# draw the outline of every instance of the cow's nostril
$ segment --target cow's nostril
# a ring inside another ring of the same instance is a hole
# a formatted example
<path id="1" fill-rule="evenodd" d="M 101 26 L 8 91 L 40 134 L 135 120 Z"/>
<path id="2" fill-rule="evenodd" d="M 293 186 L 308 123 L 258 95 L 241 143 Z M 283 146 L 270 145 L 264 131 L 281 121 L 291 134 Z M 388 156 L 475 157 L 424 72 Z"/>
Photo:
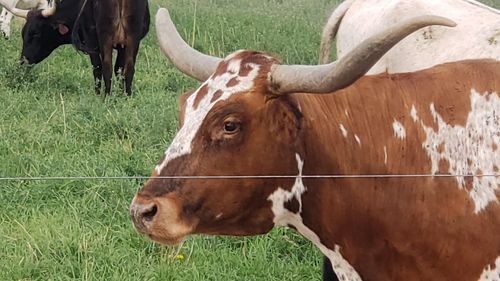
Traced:
<path id="1" fill-rule="evenodd" d="M 136 226 L 139 230 L 146 231 L 158 211 L 158 206 L 154 203 L 144 204 L 136 203 L 132 203 L 130 209 L 133 221 Z"/>
<path id="2" fill-rule="evenodd" d="M 148 206 L 148 208 L 143 209 L 142 215 L 142 219 L 146 222 L 148 222 L 152 221 L 152 220 L 156 214 L 158 209 L 156 205 L 155 204 L 151 204 L 153 205 Z"/>

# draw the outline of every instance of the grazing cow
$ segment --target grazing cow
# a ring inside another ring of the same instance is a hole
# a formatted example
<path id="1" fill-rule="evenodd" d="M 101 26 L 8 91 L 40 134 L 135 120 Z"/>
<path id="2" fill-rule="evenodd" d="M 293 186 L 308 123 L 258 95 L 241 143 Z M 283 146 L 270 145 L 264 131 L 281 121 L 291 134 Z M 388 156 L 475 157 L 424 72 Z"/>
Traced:
<path id="1" fill-rule="evenodd" d="M 331 43 L 336 33 L 336 40 L 337 57 L 339 58 L 346 54 L 371 35 L 384 29 L 401 20 L 425 14 L 433 14 L 449 18 L 457 23 L 457 27 L 452 29 L 432 26 L 423 29 L 409 36 L 388 52 L 368 73 L 374 74 L 386 71 L 390 73 L 406 72 L 423 69 L 442 63 L 467 59 L 490 58 L 500 60 L 500 11 L 473 0 L 345 0 L 333 12 L 323 30 L 320 55 L 320 64 L 329 62 Z"/>
<path id="2" fill-rule="evenodd" d="M 9 9 L 3 8 L 0 14 L 0 31 L 6 38 L 10 38 L 10 31 L 11 33 L 10 25 L 13 15 L 9 10 L 13 10 L 16 12 L 22 12 L 22 10 L 37 9 L 45 9 L 48 5 L 47 1 L 43 0 L 44 1 L 34 0 L 17 0 L 9 4 Z"/>
<path id="3" fill-rule="evenodd" d="M 500 167 L 500 62 L 492 60 L 472 60 L 445 64 L 418 72 L 360 77 L 393 45 L 410 32 L 429 24 L 452 25 L 447 21 L 434 18 L 410 25 L 410 30 L 398 26 L 373 36 L 334 63 L 317 66 L 282 65 L 277 59 L 264 53 L 245 50 L 236 52 L 223 59 L 208 56 L 191 49 L 179 36 L 165 9 L 159 9 L 157 16 L 157 33 L 162 49 L 181 71 L 203 82 L 197 90 L 186 93 L 181 99 L 180 130 L 142 188 L 135 196 L 130 207 L 132 219 L 137 229 L 159 243 L 176 244 L 191 234 L 254 235 L 265 233 L 277 225 L 292 227 L 314 243 L 329 258 L 340 280 L 454 280 L 458 281 L 498 280 L 500 272 L 500 177 L 474 175 L 498 174 Z M 313 177 L 315 175 L 347 175 L 336 178 Z M 285 175 L 289 177 L 265 177 L 265 175 Z M 450 174 L 455 176 L 442 177 L 437 174 Z M 409 174 L 437 176 L 403 176 Z M 359 178 L 348 175 L 366 175 Z M 174 177 L 178 175 L 197 177 Z"/>
<path id="4" fill-rule="evenodd" d="M 96 93 L 99 94 L 102 80 L 104 77 L 105 93 L 109 94 L 111 90 L 111 81 L 113 70 L 112 57 L 113 49 L 117 49 L 117 56 L 114 68 L 115 74 L 123 74 L 126 93 L 130 95 L 132 91 L 131 87 L 135 69 L 135 62 L 140 42 L 149 30 L 150 19 L 148 2 L 144 0 L 66 0 L 62 1 L 54 0 L 53 5 L 45 9 L 29 11 L 21 11 L 18 15 L 27 19 L 22 31 L 23 40 L 22 63 L 35 64 L 40 62 L 59 46 L 73 43 L 76 48 L 87 53 L 93 66 Z"/>

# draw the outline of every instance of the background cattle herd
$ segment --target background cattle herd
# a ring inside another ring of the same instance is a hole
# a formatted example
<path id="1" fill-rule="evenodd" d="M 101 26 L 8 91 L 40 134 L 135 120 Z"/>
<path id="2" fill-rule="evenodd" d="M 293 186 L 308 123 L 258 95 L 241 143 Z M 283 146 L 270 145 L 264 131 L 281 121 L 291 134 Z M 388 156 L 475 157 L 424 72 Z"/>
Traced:
<path id="1" fill-rule="evenodd" d="M 416 268 L 381 272 L 373 269 L 393 258 L 388 250 L 372 256 L 373 264 L 346 247 L 331 246 L 326 239 L 306 228 L 275 220 L 273 224 L 291 226 L 294 230 L 274 229 L 269 238 L 194 237 L 175 248 L 164 248 L 139 235 L 130 226 L 129 205 L 134 192 L 141 187 L 130 208 L 135 228 L 154 240 L 165 242 L 171 229 L 150 226 L 151 221 L 159 219 L 165 189 L 184 187 L 185 181 L 154 180 L 163 170 L 188 171 L 190 164 L 178 163 L 185 160 L 183 150 L 195 151 L 195 133 L 188 143 L 182 141 L 187 127 L 193 130 L 202 124 L 214 104 L 204 104 L 203 95 L 191 101 L 207 84 L 207 94 L 215 101 L 252 74 L 229 63 L 238 53 L 225 57 L 238 49 L 255 49 L 279 55 L 266 78 L 277 100 L 291 93 L 333 93 L 370 84 L 364 75 L 381 75 L 385 81 L 417 77 L 446 77 L 446 63 L 458 63 L 456 68 L 472 73 L 468 78 L 455 78 L 456 92 L 469 83 L 487 92 L 486 105 L 481 103 L 490 127 L 482 130 L 492 135 L 490 157 L 480 156 L 492 162 L 493 179 L 487 182 L 489 195 L 479 194 L 471 201 L 479 214 L 477 198 L 489 198 L 484 207 L 500 201 L 500 180 L 498 175 L 500 135 L 500 71 L 490 77 L 481 74 L 485 69 L 499 71 L 500 56 L 500 2 L 465 0 L 401 0 L 289 1 L 209 1 L 75 0 L 0 0 L 1 61 L 0 70 L 0 102 L 4 107 L 0 122 L 0 177 L 65 176 L 83 176 L 112 179 L 97 182 L 68 179 L 61 181 L 2 180 L 5 191 L 0 196 L 0 204 L 7 207 L 0 217 L 0 248 L 6 249 L 0 256 L 0 280 L 51 279 L 58 275 L 63 279 L 122 280 L 307 280 L 314 279 L 333 280 L 382 280 L 404 276 L 409 280 L 448 280 L 446 262 L 435 261 L 444 268 L 430 269 L 425 276 L 420 273 L 418 255 L 407 254 Z M 500 207 L 487 208 L 489 224 L 481 222 L 485 239 L 480 241 L 462 225 L 463 243 L 476 244 L 479 252 L 484 241 L 489 242 L 488 261 L 478 273 L 460 269 L 461 280 L 500 281 Z M 208 230 L 195 229 L 186 234 L 241 234 L 220 228 L 216 219 Z M 389 35 L 395 25 L 422 16 L 421 20 L 393 39 Z M 395 138 L 405 138 L 407 132 L 398 121 L 390 119 Z M 201 171 L 225 166 L 214 162 L 204 169 L 201 157 L 194 161 Z M 149 180 L 134 177 L 149 174 L 161 154 L 165 152 Z M 216 79 L 235 72 L 242 76 L 222 82 Z M 224 132 L 238 126 L 238 122 L 224 122 Z M 129 184 L 114 178 L 125 174 L 133 179 Z M 354 133 L 352 141 L 362 147 L 363 139 Z M 351 134 L 341 123 L 338 136 Z M 157 7 L 169 8 L 175 26 L 164 9 L 157 14 Z M 196 213 L 185 205 L 183 218 Z M 445 156 L 441 146 L 428 154 L 441 153 L 441 161 Z M 412 110 L 406 118 L 424 119 Z M 385 163 L 390 156 L 391 148 L 384 147 Z M 254 68 L 266 58 L 247 62 Z M 286 163 L 286 159 L 270 158 L 265 161 Z M 236 216 L 228 220 L 244 229 Z M 447 249 L 444 245 L 436 256 L 443 258 Z M 302 212 L 302 194 L 295 194 L 298 203 Z M 301 175 L 300 157 L 293 156 Z M 472 194 L 475 181 L 464 187 Z M 307 104 L 303 113 L 299 103 L 297 115 L 307 114 Z M 461 119 L 460 112 L 451 112 L 453 118 Z M 207 113 L 199 113 L 198 107 L 207 107 Z M 90 58 L 90 64 L 81 58 L 83 53 Z M 334 78 L 314 78 L 319 74 Z M 89 76 L 94 86 L 91 96 Z M 351 74 L 338 72 L 345 67 Z M 319 54 L 320 67 L 314 66 Z M 183 73 L 204 84 L 197 84 Z M 437 66 L 436 72 L 425 70 Z M 433 112 L 437 124 L 440 116 Z M 241 149 L 231 155 L 244 154 Z M 374 43 L 362 48 L 371 39 Z M 463 161 L 473 162 L 472 156 Z M 172 143 L 166 153 L 164 147 Z"/>

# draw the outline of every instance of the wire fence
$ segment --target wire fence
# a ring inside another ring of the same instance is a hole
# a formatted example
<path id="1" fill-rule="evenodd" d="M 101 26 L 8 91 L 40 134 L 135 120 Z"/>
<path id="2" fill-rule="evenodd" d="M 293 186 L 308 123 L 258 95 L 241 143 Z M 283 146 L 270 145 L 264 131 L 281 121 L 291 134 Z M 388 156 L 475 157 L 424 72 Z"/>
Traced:
<path id="1" fill-rule="evenodd" d="M 441 177 L 473 177 L 477 178 L 490 177 L 500 177 L 500 174 L 344 174 L 340 175 L 330 174 L 331 175 L 326 174 L 322 175 L 213 175 L 195 176 L 183 175 L 161 176 L 26 176 L 0 177 L 0 181 L 69 181 L 85 181 L 108 180 L 135 180 L 158 179 L 193 179 L 197 180 L 218 179 L 295 179 L 299 178 L 304 179 L 337 179 L 374 178 L 418 178 Z"/>

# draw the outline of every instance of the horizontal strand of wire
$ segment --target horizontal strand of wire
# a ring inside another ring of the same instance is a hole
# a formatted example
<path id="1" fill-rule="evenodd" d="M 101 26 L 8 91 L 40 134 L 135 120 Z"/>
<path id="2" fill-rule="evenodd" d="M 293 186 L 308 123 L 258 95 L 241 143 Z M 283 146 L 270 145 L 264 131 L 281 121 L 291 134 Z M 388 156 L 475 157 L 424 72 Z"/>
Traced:
<path id="1" fill-rule="evenodd" d="M 0 181 L 53 181 L 76 180 L 80 181 L 85 180 L 132 180 L 155 179 L 198 179 L 202 180 L 207 179 L 294 179 L 298 178 L 315 179 L 355 178 L 404 178 L 427 177 L 500 177 L 500 174 L 483 174 L 479 175 L 463 174 L 355 174 L 349 175 L 343 174 L 345 175 L 224 175 L 190 176 L 175 175 L 171 176 L 91 176 L 40 176 L 28 177 L 24 176 L 16 177 L 0 177 Z"/>

